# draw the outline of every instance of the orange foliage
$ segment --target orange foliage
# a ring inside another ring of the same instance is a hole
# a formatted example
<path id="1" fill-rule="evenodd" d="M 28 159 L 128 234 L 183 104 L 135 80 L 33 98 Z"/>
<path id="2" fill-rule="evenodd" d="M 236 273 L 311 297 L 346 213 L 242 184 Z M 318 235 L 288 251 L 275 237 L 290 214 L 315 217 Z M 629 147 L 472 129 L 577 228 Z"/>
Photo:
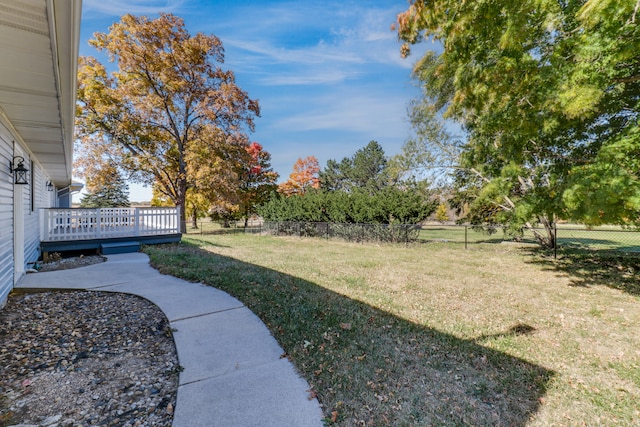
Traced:
<path id="1" fill-rule="evenodd" d="M 308 189 L 312 188 L 316 189 L 320 188 L 319 173 L 320 169 L 318 161 L 315 156 L 309 156 L 303 159 L 299 158 L 293 166 L 293 171 L 290 175 L 288 180 L 278 186 L 278 190 L 279 192 L 288 196 L 296 194 L 304 194 Z"/>

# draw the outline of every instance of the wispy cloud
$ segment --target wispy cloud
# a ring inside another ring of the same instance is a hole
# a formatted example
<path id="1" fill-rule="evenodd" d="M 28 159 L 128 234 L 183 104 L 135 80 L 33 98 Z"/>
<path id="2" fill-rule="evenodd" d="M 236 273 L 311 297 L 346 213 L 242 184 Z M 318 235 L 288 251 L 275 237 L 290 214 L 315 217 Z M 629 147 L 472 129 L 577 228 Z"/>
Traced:
<path id="1" fill-rule="evenodd" d="M 360 74 L 358 71 L 328 70 L 323 69 L 312 72 L 307 72 L 302 74 L 294 71 L 277 73 L 277 74 L 270 73 L 261 78 L 258 78 L 258 83 L 270 86 L 293 86 L 316 85 L 324 85 L 338 83 L 358 78 Z"/>
<path id="2" fill-rule="evenodd" d="M 120 16 L 128 13 L 133 14 L 155 14 L 160 11 L 165 12 L 172 12 L 180 10 L 185 4 L 187 0 L 83 0 L 83 13 L 90 16 L 93 12 L 113 16 Z"/>
<path id="3" fill-rule="evenodd" d="M 373 8 L 339 2 L 323 2 L 320 7 L 317 2 L 300 2 L 294 4 L 283 4 L 261 7 L 258 14 L 254 8 L 243 8 L 236 11 L 236 16 L 242 14 L 243 25 L 226 25 L 220 28 L 224 34 L 223 43 L 236 53 L 231 61 L 235 69 L 250 72 L 256 68 L 273 70 L 273 74 L 257 76 L 263 85 L 275 85 L 334 84 L 355 78 L 373 70 L 371 66 L 382 65 L 410 69 L 411 63 L 401 58 L 396 34 L 390 28 L 398 10 L 386 8 Z"/>
<path id="4" fill-rule="evenodd" d="M 273 64 L 288 64 L 292 63 L 312 65 L 331 61 L 335 62 L 358 63 L 363 63 L 361 58 L 354 57 L 348 52 L 342 52 L 331 46 L 326 45 L 326 43 L 320 42 L 315 46 L 307 48 L 287 48 L 272 42 L 262 41 L 255 41 L 246 38 L 242 39 L 228 39 L 225 44 L 242 50 L 247 54 L 253 55 L 254 58 L 262 58 L 262 62 L 269 62 Z"/>
<path id="5" fill-rule="evenodd" d="M 301 132 L 324 130 L 332 130 L 354 132 L 366 132 L 372 135 L 387 136 L 398 133 L 398 128 L 402 126 L 407 101 L 406 97 L 399 95 L 394 97 L 387 94 L 371 92 L 365 89 L 343 91 L 338 97 L 335 92 L 314 99 L 313 104 L 306 105 L 298 104 L 296 108 L 299 112 L 288 115 L 273 122 L 270 128 Z"/>

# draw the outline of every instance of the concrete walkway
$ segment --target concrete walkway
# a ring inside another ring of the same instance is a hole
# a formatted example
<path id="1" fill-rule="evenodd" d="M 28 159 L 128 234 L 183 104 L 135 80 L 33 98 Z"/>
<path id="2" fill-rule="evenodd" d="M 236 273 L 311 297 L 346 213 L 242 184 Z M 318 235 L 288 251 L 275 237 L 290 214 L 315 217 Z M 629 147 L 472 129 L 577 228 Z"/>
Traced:
<path id="1" fill-rule="evenodd" d="M 322 426 L 322 414 L 318 401 L 309 397 L 309 387 L 286 358 L 281 358 L 283 351 L 260 319 L 240 302 L 226 293 L 208 286 L 188 282 L 162 274 L 150 267 L 148 257 L 141 253 L 109 255 L 107 262 L 79 268 L 27 275 L 19 284 L 19 288 L 81 289 L 128 293 L 144 297 L 157 305 L 169 319 L 171 327 L 177 330 L 174 335 L 180 365 L 184 368 L 179 377 L 179 385 L 173 427 L 249 426 L 272 427 L 295 426 Z"/>

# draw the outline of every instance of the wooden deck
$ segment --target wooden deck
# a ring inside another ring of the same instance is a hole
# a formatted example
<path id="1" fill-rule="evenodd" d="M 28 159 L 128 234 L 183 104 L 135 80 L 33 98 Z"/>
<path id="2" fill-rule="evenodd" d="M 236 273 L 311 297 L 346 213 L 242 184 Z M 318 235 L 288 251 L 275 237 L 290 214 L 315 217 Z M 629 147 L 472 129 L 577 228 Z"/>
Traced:
<path id="1" fill-rule="evenodd" d="M 43 253 L 78 250 L 99 249 L 104 245 L 135 243 L 144 244 L 155 244 L 181 241 L 180 227 L 180 212 L 178 208 L 167 208 L 145 207 L 138 208 L 67 209 L 41 209 L 40 214 L 40 234 L 41 248 Z"/>

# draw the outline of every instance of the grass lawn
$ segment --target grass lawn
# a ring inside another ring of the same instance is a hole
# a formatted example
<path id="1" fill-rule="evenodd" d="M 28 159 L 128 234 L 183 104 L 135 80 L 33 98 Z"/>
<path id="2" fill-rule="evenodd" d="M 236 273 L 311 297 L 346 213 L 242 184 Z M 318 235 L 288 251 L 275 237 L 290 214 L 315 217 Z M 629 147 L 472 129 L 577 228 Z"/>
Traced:
<path id="1" fill-rule="evenodd" d="M 594 253 L 551 259 L 512 244 L 476 244 L 468 248 L 439 242 L 414 246 L 368 245 L 323 240 L 237 234 L 185 235 L 182 244 L 146 247 L 154 266 L 163 272 L 194 281 L 201 281 L 233 294 L 261 317 L 303 376 L 307 379 L 323 406 L 327 424 L 345 426 L 383 425 L 406 426 L 444 425 L 521 426 L 640 425 L 640 257 L 602 257 Z"/>

